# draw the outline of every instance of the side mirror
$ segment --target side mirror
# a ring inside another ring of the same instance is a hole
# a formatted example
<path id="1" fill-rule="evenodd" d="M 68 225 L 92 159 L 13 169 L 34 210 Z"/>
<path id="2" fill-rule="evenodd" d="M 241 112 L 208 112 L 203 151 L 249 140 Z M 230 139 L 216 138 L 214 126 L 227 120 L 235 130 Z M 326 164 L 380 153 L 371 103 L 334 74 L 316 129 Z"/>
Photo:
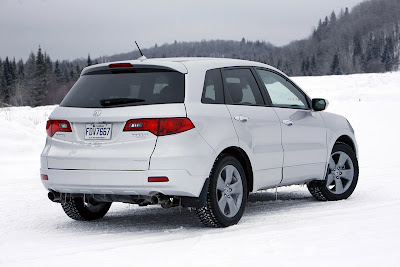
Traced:
<path id="1" fill-rule="evenodd" d="M 328 100 L 320 98 L 316 98 L 312 99 L 312 109 L 315 111 L 321 111 L 325 110 L 328 106 L 329 104 Z"/>

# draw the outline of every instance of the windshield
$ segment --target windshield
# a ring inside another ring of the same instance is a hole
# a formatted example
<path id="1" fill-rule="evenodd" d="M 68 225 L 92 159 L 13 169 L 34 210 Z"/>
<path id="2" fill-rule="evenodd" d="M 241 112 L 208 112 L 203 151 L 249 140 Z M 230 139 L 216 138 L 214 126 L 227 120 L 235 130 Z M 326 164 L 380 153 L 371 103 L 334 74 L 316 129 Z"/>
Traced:
<path id="1" fill-rule="evenodd" d="M 184 74 L 178 72 L 153 69 L 132 69 L 125 71 L 106 70 L 88 73 L 80 77 L 59 106 L 70 107 L 97 108 L 145 105 L 152 104 L 184 103 Z"/>

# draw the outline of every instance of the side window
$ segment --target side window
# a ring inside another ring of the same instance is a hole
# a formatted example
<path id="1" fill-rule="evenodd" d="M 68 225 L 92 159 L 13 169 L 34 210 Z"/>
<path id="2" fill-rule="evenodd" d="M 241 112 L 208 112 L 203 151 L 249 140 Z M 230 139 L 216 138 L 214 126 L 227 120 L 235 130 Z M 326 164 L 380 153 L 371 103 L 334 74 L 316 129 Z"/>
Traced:
<path id="1" fill-rule="evenodd" d="M 224 104 L 223 89 L 221 74 L 219 69 L 212 69 L 214 70 L 209 70 L 206 72 L 204 84 L 203 88 L 203 92 L 201 101 L 202 103 L 213 104 Z"/>
<path id="2" fill-rule="evenodd" d="M 285 79 L 279 75 L 269 71 L 258 69 L 257 70 L 267 90 L 272 102 L 273 106 L 281 107 L 294 108 L 300 108 L 304 109 L 309 107 L 308 106 L 306 98 L 298 89 Z"/>
<path id="3" fill-rule="evenodd" d="M 224 82 L 231 98 L 233 104 L 250 105 L 263 105 L 264 103 L 261 93 L 253 75 L 250 69 L 241 69 L 232 69 L 224 70 Z"/>

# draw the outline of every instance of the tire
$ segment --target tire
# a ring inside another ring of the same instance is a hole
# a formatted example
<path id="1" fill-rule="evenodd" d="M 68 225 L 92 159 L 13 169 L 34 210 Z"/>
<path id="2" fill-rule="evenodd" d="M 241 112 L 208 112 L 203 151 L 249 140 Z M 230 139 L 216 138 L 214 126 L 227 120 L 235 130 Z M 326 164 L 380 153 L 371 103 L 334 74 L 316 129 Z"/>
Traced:
<path id="1" fill-rule="evenodd" d="M 343 143 L 338 143 L 334 145 L 327 169 L 325 180 L 321 181 L 313 181 L 308 184 L 308 189 L 315 198 L 322 201 L 332 201 L 346 199 L 353 193 L 358 182 L 359 170 L 358 161 L 354 151 L 347 145 Z"/>
<path id="2" fill-rule="evenodd" d="M 64 211 L 69 217 L 75 220 L 82 221 L 90 221 L 98 219 L 103 218 L 108 211 L 112 203 L 88 203 L 84 202 L 83 198 L 79 197 L 72 197 L 65 202 L 61 204 Z"/>
<path id="3" fill-rule="evenodd" d="M 210 181 L 207 195 L 206 204 L 204 207 L 196 209 L 196 212 L 202 224 L 208 227 L 226 227 L 238 223 L 243 214 L 247 200 L 247 183 L 245 173 L 240 163 L 235 157 L 225 154 L 217 159 L 210 174 Z"/>

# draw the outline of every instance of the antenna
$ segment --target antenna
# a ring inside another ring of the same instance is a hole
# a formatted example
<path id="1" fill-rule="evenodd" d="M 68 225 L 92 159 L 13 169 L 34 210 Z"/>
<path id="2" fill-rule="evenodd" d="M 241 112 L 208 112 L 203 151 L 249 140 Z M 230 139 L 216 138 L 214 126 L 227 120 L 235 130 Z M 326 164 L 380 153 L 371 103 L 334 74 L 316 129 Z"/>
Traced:
<path id="1" fill-rule="evenodd" d="M 137 59 L 143 61 L 147 59 L 143 54 L 137 42 L 135 40 L 135 43 L 141 55 L 142 56 Z"/>

